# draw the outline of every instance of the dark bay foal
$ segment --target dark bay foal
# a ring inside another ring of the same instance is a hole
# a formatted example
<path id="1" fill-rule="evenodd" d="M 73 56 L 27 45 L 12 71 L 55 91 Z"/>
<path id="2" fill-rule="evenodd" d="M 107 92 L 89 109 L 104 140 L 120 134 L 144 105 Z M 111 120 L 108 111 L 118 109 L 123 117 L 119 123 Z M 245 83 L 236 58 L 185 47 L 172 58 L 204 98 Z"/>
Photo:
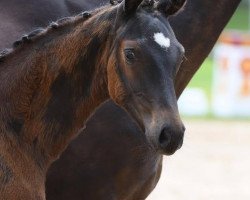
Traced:
<path id="1" fill-rule="evenodd" d="M 126 0 L 121 5 L 104 7 L 90 13 L 82 13 L 78 16 L 64 19 L 51 24 L 47 29 L 41 29 L 25 36 L 14 44 L 15 49 L 3 52 L 0 58 L 0 103 L 1 107 L 0 114 L 1 172 L 0 193 L 1 199 L 45 199 L 45 192 L 44 185 L 46 172 L 51 163 L 57 158 L 82 127 L 84 122 L 97 106 L 109 97 L 129 112 L 145 132 L 150 148 L 157 152 L 172 154 L 182 145 L 184 129 L 179 118 L 173 82 L 184 53 L 183 48 L 176 39 L 166 17 L 175 13 L 181 8 L 185 1 L 161 1 L 156 4 L 149 2 Z"/>
<path id="2" fill-rule="evenodd" d="M 79 137 L 74 140 L 63 154 L 59 160 L 54 163 L 49 171 L 47 178 L 47 196 L 48 200 L 66 200 L 70 198 L 77 200 L 86 199 L 98 199 L 102 200 L 107 199 L 132 200 L 145 199 L 155 186 L 157 184 L 161 170 L 161 162 L 162 156 L 148 148 L 143 134 L 124 111 L 109 101 L 103 105 L 91 118 L 88 123 L 87 127 Z M 176 83 L 176 89 L 178 97 L 190 79 L 203 61 L 207 56 L 221 32 L 239 4 L 240 0 L 236 0 L 230 1 L 226 0 L 214 1 L 189 0 L 183 12 L 174 17 L 170 20 L 177 36 L 185 46 L 187 59 L 182 64 L 180 69 L 177 74 Z M 85 153 L 90 149 L 93 151 L 93 156 Z M 201 25 L 206 21 L 206 26 Z M 211 15 L 210 10 L 215 12 Z"/>

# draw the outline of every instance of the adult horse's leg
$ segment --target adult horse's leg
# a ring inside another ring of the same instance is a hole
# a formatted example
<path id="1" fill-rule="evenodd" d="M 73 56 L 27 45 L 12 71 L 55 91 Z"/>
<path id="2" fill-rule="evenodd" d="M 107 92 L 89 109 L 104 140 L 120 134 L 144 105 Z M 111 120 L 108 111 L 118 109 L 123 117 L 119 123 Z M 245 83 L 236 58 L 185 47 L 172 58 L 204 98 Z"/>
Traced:
<path id="1" fill-rule="evenodd" d="M 179 15 L 172 19 L 171 23 L 178 39 L 181 41 L 185 48 L 186 52 L 186 56 L 187 60 L 185 60 L 180 69 L 176 77 L 175 85 L 177 97 L 179 97 L 187 85 L 209 53 L 213 47 L 219 36 L 222 31 L 228 22 L 238 6 L 241 0 L 217 0 L 219 1 L 211 0 L 207 0 L 203 1 L 199 0 L 188 0 L 186 6 L 185 11 L 179 14 Z"/>

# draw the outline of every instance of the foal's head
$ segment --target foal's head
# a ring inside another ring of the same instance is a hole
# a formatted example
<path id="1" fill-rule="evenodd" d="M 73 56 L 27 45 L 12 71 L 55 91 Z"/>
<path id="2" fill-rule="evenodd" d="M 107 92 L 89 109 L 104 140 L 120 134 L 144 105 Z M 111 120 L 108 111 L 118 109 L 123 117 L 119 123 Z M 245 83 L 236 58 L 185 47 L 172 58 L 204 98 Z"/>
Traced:
<path id="1" fill-rule="evenodd" d="M 156 2 L 152 1 L 132 0 L 124 0 L 119 6 L 116 22 L 114 25 L 114 40 L 108 66 L 108 83 L 110 96 L 115 102 L 125 108 L 133 117 L 144 131 L 149 142 L 157 151 L 166 154 L 172 154 L 182 146 L 185 129 L 180 119 L 177 106 L 177 101 L 174 88 L 174 79 L 182 60 L 184 53 L 184 48 L 177 40 L 168 22 L 168 16 L 176 13 L 184 4 L 186 0 L 164 0 Z"/>

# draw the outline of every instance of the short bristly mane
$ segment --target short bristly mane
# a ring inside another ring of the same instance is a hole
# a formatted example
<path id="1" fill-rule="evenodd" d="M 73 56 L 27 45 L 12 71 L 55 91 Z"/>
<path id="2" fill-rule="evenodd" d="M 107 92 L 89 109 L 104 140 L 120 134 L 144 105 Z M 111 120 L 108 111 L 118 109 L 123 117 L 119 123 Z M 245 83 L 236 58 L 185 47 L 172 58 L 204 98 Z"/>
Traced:
<path id="1" fill-rule="evenodd" d="M 29 33 L 25 34 L 19 39 L 14 42 L 13 43 L 12 48 L 8 48 L 1 51 L 0 54 L 0 62 L 2 62 L 10 55 L 14 53 L 17 48 L 20 48 L 25 45 L 47 36 L 51 31 L 55 31 L 59 29 L 62 29 L 63 27 L 73 25 L 77 23 L 82 22 L 87 20 L 93 16 L 94 17 L 100 11 L 105 7 L 101 7 L 96 9 L 92 11 L 85 11 L 75 16 L 61 18 L 54 22 L 52 22 L 45 28 L 39 28 L 34 30 Z M 143 7 L 153 7 L 154 1 L 152 0 L 145 0 L 142 4 Z M 122 2 L 122 0 L 110 0 L 110 5 L 114 6 Z M 107 7 L 111 7 L 109 6 L 104 6 Z"/>
<path id="2" fill-rule="evenodd" d="M 8 57 L 13 54 L 15 53 L 15 51 L 23 47 L 28 44 L 36 42 L 36 41 L 45 38 L 43 37 L 47 37 L 52 33 L 56 33 L 61 30 L 79 23 L 82 23 L 91 18 L 97 16 L 95 15 L 101 14 L 99 13 L 106 10 L 111 7 L 108 5 L 96 9 L 91 11 L 84 11 L 74 16 L 61 18 L 56 21 L 50 23 L 47 27 L 43 28 L 38 28 L 34 30 L 29 33 L 25 34 L 19 39 L 14 42 L 13 43 L 12 48 L 7 48 L 1 51 L 0 54 L 0 63 L 4 61 Z M 116 3 L 111 3 L 111 5 L 116 5 Z"/>

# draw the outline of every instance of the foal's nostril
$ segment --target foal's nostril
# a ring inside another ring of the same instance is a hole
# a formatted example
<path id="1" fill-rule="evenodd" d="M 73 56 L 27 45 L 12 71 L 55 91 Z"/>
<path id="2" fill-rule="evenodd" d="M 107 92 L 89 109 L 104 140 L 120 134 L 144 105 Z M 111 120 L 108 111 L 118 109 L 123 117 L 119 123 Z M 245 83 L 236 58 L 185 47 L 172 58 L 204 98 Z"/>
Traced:
<path id="1" fill-rule="evenodd" d="M 164 128 L 161 133 L 159 138 L 159 142 L 160 144 L 163 148 L 169 145 L 171 141 L 171 134 Z"/>
<path id="2" fill-rule="evenodd" d="M 160 151 L 164 154 L 168 155 L 172 155 L 174 152 L 182 147 L 184 134 L 185 130 L 184 125 L 183 127 L 179 127 L 167 126 L 162 130 L 160 135 L 158 139 Z"/>

